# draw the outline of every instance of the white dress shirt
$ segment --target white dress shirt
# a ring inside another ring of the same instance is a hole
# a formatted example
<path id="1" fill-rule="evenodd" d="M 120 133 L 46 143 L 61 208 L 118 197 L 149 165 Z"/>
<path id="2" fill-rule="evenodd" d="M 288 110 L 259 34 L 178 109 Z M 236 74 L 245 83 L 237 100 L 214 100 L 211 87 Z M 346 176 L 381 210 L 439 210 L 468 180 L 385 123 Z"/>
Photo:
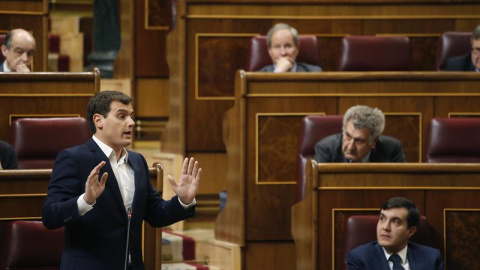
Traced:
<path id="1" fill-rule="evenodd" d="M 408 244 L 407 244 L 404 249 L 403 249 L 397 253 L 400 257 L 402 260 L 402 267 L 406 270 L 410 270 L 410 269 L 407 257 Z M 392 254 L 387 252 L 385 249 L 385 248 L 382 247 L 384 251 L 384 253 L 389 265 L 389 268 L 392 270 L 393 268 L 393 262 L 388 260 Z"/>

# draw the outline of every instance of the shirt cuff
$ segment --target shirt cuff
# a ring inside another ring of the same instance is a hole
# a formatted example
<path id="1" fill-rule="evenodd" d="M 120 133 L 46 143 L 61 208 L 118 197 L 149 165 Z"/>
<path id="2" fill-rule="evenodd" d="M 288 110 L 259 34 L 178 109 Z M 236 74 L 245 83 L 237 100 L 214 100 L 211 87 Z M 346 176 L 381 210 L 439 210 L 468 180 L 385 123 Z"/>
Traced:
<path id="1" fill-rule="evenodd" d="M 93 209 L 93 206 L 96 202 L 92 205 L 89 205 L 84 199 L 84 195 L 86 194 L 82 194 L 77 200 L 77 205 L 80 217 L 86 214 L 89 211 Z"/>
<path id="2" fill-rule="evenodd" d="M 178 200 L 181 205 L 184 209 L 188 209 L 196 204 L 196 200 L 195 197 L 191 203 L 187 205 L 182 202 L 178 196 Z"/>

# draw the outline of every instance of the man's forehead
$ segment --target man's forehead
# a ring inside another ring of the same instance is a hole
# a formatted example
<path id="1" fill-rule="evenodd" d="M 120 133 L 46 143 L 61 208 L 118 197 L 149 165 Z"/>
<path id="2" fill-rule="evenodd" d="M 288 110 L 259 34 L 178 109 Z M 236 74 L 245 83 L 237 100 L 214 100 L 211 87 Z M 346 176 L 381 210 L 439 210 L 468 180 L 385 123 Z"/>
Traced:
<path id="1" fill-rule="evenodd" d="M 392 218 L 395 217 L 402 219 L 406 219 L 407 217 L 408 212 L 406 208 L 400 207 L 397 208 L 383 209 L 382 209 L 380 213 L 385 216 L 388 217 Z"/>
<path id="2" fill-rule="evenodd" d="M 345 128 L 345 132 L 346 132 L 350 135 L 355 132 L 355 137 L 369 137 L 371 132 L 370 131 L 368 128 L 356 128 L 354 125 L 352 120 L 349 120 Z"/>
<path id="3" fill-rule="evenodd" d="M 113 111 L 117 112 L 118 111 L 124 111 L 132 113 L 134 112 L 133 107 L 131 103 L 127 104 L 123 104 L 122 102 L 118 101 L 112 101 L 111 105 L 110 106 L 110 110 Z"/>

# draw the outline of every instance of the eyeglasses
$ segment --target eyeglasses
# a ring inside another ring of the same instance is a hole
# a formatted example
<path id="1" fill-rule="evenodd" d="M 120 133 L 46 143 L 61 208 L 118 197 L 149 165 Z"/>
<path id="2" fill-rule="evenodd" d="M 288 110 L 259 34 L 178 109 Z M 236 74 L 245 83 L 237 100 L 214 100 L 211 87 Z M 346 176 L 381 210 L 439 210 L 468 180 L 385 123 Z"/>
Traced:
<path id="1" fill-rule="evenodd" d="M 472 48 L 472 54 L 477 56 L 478 55 L 480 54 L 480 48 Z"/>

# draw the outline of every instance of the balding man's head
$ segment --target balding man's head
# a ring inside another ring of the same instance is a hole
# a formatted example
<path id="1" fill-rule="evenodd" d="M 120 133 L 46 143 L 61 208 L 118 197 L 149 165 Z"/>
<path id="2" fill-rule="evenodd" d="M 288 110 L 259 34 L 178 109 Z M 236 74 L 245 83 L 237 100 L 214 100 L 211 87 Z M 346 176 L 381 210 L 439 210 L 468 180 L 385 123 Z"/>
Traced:
<path id="1" fill-rule="evenodd" d="M 36 43 L 34 37 L 27 31 L 23 29 L 13 29 L 6 35 L 4 44 L 1 47 L 2 53 L 6 59 L 6 65 L 9 70 L 13 72 L 29 72 L 31 69 L 31 63 L 32 57 L 36 47 Z"/>

